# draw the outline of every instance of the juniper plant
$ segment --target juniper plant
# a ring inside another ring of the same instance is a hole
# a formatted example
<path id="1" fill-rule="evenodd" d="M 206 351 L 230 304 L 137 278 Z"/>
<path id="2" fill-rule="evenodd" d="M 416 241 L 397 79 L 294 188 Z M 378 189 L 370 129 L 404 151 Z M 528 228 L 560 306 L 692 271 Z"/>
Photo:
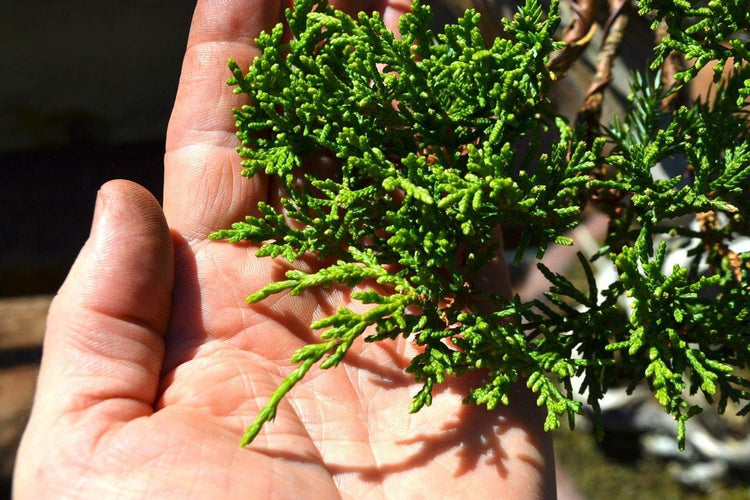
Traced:
<path id="1" fill-rule="evenodd" d="M 509 403 L 509 386 L 523 380 L 547 410 L 545 430 L 555 429 L 566 415 L 571 427 L 583 407 L 575 391 L 583 393 L 596 414 L 601 396 L 625 373 L 633 387 L 645 380 L 660 404 L 678 423 L 678 442 L 684 446 L 685 421 L 701 410 L 686 401 L 686 394 L 700 391 L 723 412 L 728 401 L 747 402 L 750 381 L 742 374 L 750 362 L 750 254 L 732 250 L 732 239 L 749 235 L 750 148 L 745 100 L 750 92 L 749 52 L 750 12 L 747 1 L 676 2 L 640 1 L 640 13 L 669 28 L 656 50 L 655 68 L 675 49 L 696 60 L 668 89 L 648 72 L 634 79 L 630 111 L 608 128 L 575 128 L 553 114 L 548 92 L 560 74 L 549 69 L 550 56 L 564 47 L 553 38 L 560 22 L 557 0 L 544 7 L 536 0 L 526 0 L 512 19 L 503 21 L 504 36 L 487 48 L 479 29 L 479 15 L 472 10 L 437 35 L 430 30 L 431 9 L 418 0 L 400 20 L 397 39 L 377 14 L 350 17 L 322 1 L 296 0 L 285 21 L 256 39 L 262 53 L 246 72 L 230 60 L 234 90 L 249 95 L 251 103 L 235 111 L 245 177 L 265 174 L 277 180 L 284 194 L 279 207 L 260 202 L 257 213 L 210 237 L 259 244 L 258 256 L 294 260 L 309 254 L 320 259 L 317 272 L 294 271 L 248 296 L 250 304 L 283 291 L 295 296 L 315 287 L 358 287 L 350 296 L 366 306 L 364 313 L 344 308 L 311 324 L 321 341 L 301 348 L 291 359 L 298 366 L 274 392 L 241 442 L 248 445 L 275 414 L 278 403 L 315 364 L 326 370 L 339 364 L 356 338 L 375 343 L 404 337 L 422 348 L 406 370 L 423 386 L 412 398 L 412 413 L 431 403 L 432 389 L 449 377 L 481 369 L 484 381 L 466 394 L 466 400 L 490 408 Z M 494 229 L 509 222 L 524 227 L 514 258 L 518 263 L 532 243 L 540 259 L 550 244 L 571 245 L 570 230 L 579 224 L 585 206 L 594 206 L 610 215 L 609 237 L 594 258 L 611 260 L 620 278 L 600 290 L 588 258 L 578 255 L 588 286 L 580 290 L 567 278 L 538 265 L 552 285 L 545 297 L 525 302 L 489 293 L 476 285 L 477 275 L 499 249 Z M 712 101 L 665 110 L 663 100 L 690 80 L 708 61 L 717 61 L 718 89 Z M 687 241 L 690 258 L 684 265 L 664 266 L 668 246 Z M 653 175 L 656 165 L 671 158 L 684 158 L 684 170 L 667 179 Z M 301 168 L 313 157 L 337 163 L 335 172 Z M 623 294 L 631 297 L 632 311 L 627 320 L 617 305 Z M 719 82 L 725 65 L 734 65 L 731 75 Z M 583 387 L 573 387 L 573 377 L 583 377 Z M 697 218 L 697 226 L 684 225 L 684 218 Z"/>

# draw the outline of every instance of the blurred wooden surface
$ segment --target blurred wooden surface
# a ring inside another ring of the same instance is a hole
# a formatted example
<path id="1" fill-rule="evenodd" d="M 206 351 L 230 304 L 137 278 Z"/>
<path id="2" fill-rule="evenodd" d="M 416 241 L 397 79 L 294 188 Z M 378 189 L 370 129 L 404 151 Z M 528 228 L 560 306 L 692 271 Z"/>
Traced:
<path id="1" fill-rule="evenodd" d="M 39 362 L 47 312 L 52 296 L 46 295 L 0 299 L 0 499 L 9 493 L 13 464 L 17 447 L 28 418 L 33 398 Z"/>
<path id="2" fill-rule="evenodd" d="M 44 330 L 46 314 L 52 297 L 48 295 L 17 297 L 0 300 L 0 351 L 20 349 L 40 346 Z"/>

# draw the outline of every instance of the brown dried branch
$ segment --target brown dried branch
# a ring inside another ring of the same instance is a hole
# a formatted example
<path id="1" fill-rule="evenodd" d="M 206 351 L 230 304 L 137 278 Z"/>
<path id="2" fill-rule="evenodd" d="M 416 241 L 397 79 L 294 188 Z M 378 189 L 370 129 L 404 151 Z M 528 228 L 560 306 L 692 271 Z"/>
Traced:
<path id="1" fill-rule="evenodd" d="M 604 29 L 604 38 L 596 62 L 596 70 L 591 84 L 585 96 L 584 101 L 577 115 L 576 124 L 586 124 L 587 134 L 591 140 L 599 130 L 604 92 L 607 87 L 612 80 L 612 66 L 620 50 L 628 21 L 626 9 L 629 0 L 609 0 L 610 14 Z"/>
<path id="2" fill-rule="evenodd" d="M 597 10 L 597 0 L 568 0 L 573 14 L 573 19 L 566 29 L 562 39 L 566 46 L 551 57 L 547 65 L 557 79 L 562 78 L 573 64 L 581 55 L 596 32 L 594 21 Z"/>

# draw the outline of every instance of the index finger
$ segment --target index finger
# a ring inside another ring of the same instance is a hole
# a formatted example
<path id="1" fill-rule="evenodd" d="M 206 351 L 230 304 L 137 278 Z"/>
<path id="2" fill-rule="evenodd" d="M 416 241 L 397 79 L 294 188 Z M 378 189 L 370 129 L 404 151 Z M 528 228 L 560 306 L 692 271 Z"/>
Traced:
<path id="1" fill-rule="evenodd" d="M 168 128 L 165 159 L 164 208 L 169 225 L 188 240 L 203 239 L 211 232 L 242 217 L 266 190 L 263 180 L 258 178 L 249 183 L 238 175 L 239 159 L 235 151 L 239 143 L 235 136 L 235 126 L 231 110 L 243 104 L 243 96 L 234 94 L 231 87 L 224 83 L 231 75 L 227 67 L 228 58 L 235 59 L 241 67 L 248 67 L 259 51 L 253 41 L 262 30 L 269 30 L 278 21 L 282 6 L 280 0 L 199 0 L 195 9 L 174 108 Z"/>

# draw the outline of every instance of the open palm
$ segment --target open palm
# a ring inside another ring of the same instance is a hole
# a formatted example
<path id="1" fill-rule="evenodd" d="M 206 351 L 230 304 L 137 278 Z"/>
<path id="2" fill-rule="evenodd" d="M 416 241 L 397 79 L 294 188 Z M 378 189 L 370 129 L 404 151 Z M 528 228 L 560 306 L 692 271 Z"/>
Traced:
<path id="1" fill-rule="evenodd" d="M 406 343 L 355 344 L 340 367 L 325 371 L 314 368 L 280 405 L 278 415 L 248 448 L 239 448 L 239 438 L 291 366 L 289 359 L 295 350 L 315 339 L 308 325 L 348 301 L 343 290 L 308 291 L 300 297 L 274 296 L 252 307 L 245 304 L 244 296 L 282 275 L 284 264 L 254 257 L 254 247 L 207 242 L 206 235 L 251 213 L 259 200 L 268 200 L 274 189 L 260 177 L 240 178 L 231 108 L 242 103 L 222 81 L 229 76 L 225 63 L 230 56 L 246 67 L 258 52 L 251 40 L 278 20 L 283 5 L 277 0 L 200 0 L 196 10 L 167 143 L 164 210 L 139 186 L 121 180 L 106 184 L 100 192 L 92 234 L 52 306 L 34 409 L 19 452 L 14 487 L 17 498 L 111 496 L 115 497 L 244 498 L 531 498 L 555 495 L 550 441 L 541 432 L 541 418 L 530 393 L 519 387 L 510 406 L 494 412 L 461 403 L 471 381 L 455 379 L 436 391 L 432 406 L 414 415 L 408 414 L 409 401 L 418 388 L 404 370 L 414 350 Z M 391 23 L 406 6 L 401 2 L 339 2 L 346 10 L 379 9 Z"/>

